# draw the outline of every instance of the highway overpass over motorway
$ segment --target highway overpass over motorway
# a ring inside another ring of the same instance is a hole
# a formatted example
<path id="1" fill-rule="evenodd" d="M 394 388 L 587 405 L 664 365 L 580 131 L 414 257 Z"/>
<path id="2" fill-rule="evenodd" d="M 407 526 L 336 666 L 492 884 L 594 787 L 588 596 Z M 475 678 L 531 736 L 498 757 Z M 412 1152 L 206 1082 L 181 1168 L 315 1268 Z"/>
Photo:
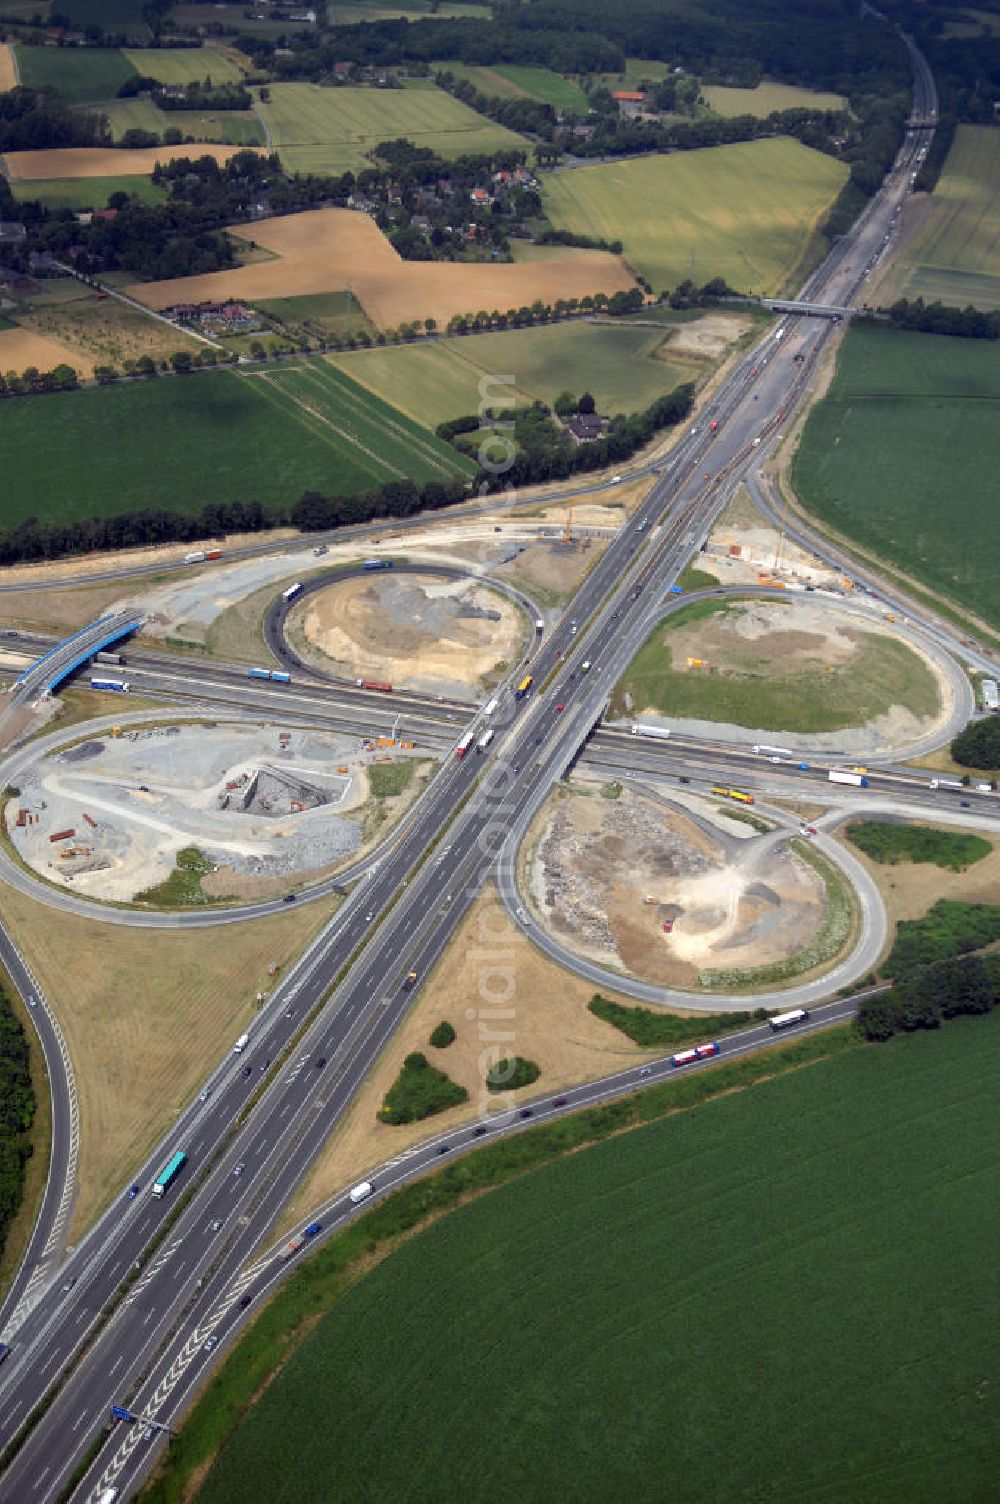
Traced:
<path id="1" fill-rule="evenodd" d="M 142 611 L 127 607 L 122 611 L 105 615 L 52 646 L 18 676 L 11 690 L 11 706 L 18 706 L 35 701 L 50 693 L 100 651 L 108 649 L 120 643 L 139 630 L 143 621 Z"/>

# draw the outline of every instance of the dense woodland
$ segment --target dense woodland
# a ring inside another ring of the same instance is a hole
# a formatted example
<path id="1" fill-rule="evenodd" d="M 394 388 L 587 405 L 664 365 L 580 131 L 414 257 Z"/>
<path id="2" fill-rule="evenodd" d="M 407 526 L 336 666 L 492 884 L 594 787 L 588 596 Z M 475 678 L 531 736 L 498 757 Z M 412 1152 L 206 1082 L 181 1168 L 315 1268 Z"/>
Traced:
<path id="1" fill-rule="evenodd" d="M 0 1253 L 4 1248 L 11 1225 L 20 1208 L 23 1197 L 26 1168 L 31 1152 L 30 1130 L 34 1119 L 36 1104 L 31 1080 L 29 1047 L 25 1031 L 6 996 L 0 991 Z"/>

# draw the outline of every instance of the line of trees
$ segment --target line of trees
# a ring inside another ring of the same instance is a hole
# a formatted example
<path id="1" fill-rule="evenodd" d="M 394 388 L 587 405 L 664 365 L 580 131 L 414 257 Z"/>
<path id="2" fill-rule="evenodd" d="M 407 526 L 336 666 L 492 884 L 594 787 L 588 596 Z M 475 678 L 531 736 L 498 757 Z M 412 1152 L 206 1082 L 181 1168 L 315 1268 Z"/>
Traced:
<path id="1" fill-rule="evenodd" d="M 880 310 L 892 327 L 908 330 L 976 339 L 994 340 L 1000 337 L 1000 311 L 981 311 L 969 305 L 964 309 L 943 304 L 939 301 L 927 304 L 921 296 L 911 300 L 901 298 L 887 308 Z"/>
<path id="2" fill-rule="evenodd" d="M 32 1152 L 30 1133 L 36 1109 L 36 1102 L 31 1079 L 29 1045 L 24 1029 L 5 994 L 0 991 L 0 1253 L 4 1248 L 9 1231 L 22 1203 L 27 1164 Z"/>
<path id="3" fill-rule="evenodd" d="M 882 1042 L 901 1032 L 939 1028 L 944 1020 L 957 1016 L 989 1013 L 1000 1001 L 1000 954 L 972 954 L 910 970 L 887 991 L 861 999 L 855 1025 L 865 1039 Z"/>

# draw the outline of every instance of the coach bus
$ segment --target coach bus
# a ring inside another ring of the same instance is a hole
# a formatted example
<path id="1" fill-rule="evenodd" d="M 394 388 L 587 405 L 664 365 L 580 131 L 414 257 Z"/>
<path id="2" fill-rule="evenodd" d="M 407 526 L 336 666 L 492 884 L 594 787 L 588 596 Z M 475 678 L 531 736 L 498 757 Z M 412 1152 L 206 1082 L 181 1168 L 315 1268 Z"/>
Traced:
<path id="1" fill-rule="evenodd" d="M 292 600 L 302 591 L 303 587 L 302 582 L 297 582 L 282 592 L 282 598 L 287 602 Z"/>
<path id="2" fill-rule="evenodd" d="M 179 1150 L 170 1159 L 157 1178 L 152 1187 L 152 1192 L 154 1196 L 162 1197 L 174 1182 L 187 1161 L 187 1155 Z"/>

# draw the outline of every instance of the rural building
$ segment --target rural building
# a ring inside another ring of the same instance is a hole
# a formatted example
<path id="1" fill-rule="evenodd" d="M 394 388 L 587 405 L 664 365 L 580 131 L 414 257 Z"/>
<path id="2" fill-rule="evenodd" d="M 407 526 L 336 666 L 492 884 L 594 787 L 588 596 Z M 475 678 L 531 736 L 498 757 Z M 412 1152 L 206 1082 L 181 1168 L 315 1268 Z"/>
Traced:
<path id="1" fill-rule="evenodd" d="M 982 682 L 982 690 L 984 707 L 988 710 L 993 711 L 1000 709 L 1000 689 L 996 680 L 985 678 Z"/>
<path id="2" fill-rule="evenodd" d="M 489 205 L 492 201 L 490 194 L 484 189 L 478 187 L 471 190 L 470 195 L 470 201 L 479 206 L 484 206 Z"/>
<path id="3" fill-rule="evenodd" d="M 620 114 L 630 118 L 634 118 L 642 114 L 646 96 L 644 91 L 619 90 L 614 92 L 612 96 L 617 105 Z"/>
<path id="4" fill-rule="evenodd" d="M 609 420 L 595 413 L 578 413 L 566 420 L 566 427 L 577 442 L 588 442 L 600 438 L 608 425 Z"/>
<path id="5" fill-rule="evenodd" d="M 411 224 L 413 228 L 427 234 L 431 227 L 431 222 L 425 215 L 414 215 L 411 220 Z"/>
<path id="6" fill-rule="evenodd" d="M 348 207 L 364 213 L 373 214 L 376 210 L 377 206 L 374 201 L 362 194 L 350 194 L 347 200 Z"/>
<path id="7" fill-rule="evenodd" d="M 348 61 L 334 62 L 333 71 L 335 77 L 342 78 L 350 77 L 352 72 L 353 64 Z"/>
<path id="8" fill-rule="evenodd" d="M 0 242 L 7 243 L 16 243 L 24 240 L 26 236 L 26 228 L 21 222 L 0 220 Z"/>

